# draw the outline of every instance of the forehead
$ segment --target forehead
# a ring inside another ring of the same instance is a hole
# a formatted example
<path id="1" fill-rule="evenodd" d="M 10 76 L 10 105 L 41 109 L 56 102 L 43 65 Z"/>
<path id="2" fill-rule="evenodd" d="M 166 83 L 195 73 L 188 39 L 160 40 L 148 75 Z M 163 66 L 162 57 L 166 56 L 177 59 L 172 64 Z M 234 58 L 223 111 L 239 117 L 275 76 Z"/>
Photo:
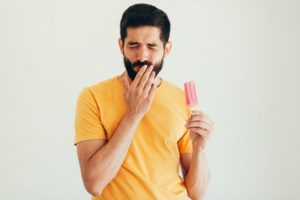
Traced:
<path id="1" fill-rule="evenodd" d="M 153 26 L 140 26 L 142 27 L 131 28 L 133 27 L 128 28 L 127 31 L 127 36 L 125 40 L 125 42 L 134 42 L 147 43 L 151 42 L 162 43 L 160 36 L 161 31 L 160 28 Z"/>

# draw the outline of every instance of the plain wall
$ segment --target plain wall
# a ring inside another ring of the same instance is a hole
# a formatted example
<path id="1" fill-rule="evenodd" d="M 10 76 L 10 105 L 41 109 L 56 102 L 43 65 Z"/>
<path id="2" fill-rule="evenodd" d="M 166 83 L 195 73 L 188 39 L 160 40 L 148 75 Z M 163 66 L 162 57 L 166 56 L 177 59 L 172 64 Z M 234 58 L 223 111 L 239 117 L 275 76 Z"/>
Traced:
<path id="1" fill-rule="evenodd" d="M 172 52 L 166 59 L 161 76 L 182 88 L 185 81 L 195 80 L 202 110 L 215 121 L 215 127 L 207 149 L 209 167 L 212 173 L 212 178 L 205 200 L 300 200 L 300 129 L 299 125 L 300 77 L 300 0 L 261 0 L 243 1 L 239 0 L 183 1 L 144 1 L 153 4 L 162 9 L 168 14 L 172 24 L 171 37 L 173 44 Z M 74 1 L 60 0 L 52 1 L 30 0 L 0 1 L 0 162 L 0 199 L 6 200 L 61 199 L 91 199 L 82 184 L 74 140 L 74 120 L 75 106 L 79 93 L 83 88 L 122 73 L 124 69 L 122 58 L 117 45 L 119 34 L 119 21 L 124 10 L 137 1 Z"/>

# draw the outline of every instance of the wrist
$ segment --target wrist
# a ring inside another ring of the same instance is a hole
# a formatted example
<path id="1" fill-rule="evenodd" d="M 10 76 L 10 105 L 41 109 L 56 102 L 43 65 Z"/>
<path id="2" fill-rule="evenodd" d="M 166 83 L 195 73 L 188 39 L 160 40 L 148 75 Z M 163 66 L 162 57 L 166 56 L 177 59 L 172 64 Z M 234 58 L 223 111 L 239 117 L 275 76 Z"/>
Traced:
<path id="1" fill-rule="evenodd" d="M 205 155 L 205 151 L 206 152 L 204 148 L 202 147 L 199 148 L 197 145 L 197 147 L 193 145 L 193 155 L 199 157 L 200 156 L 201 157 L 204 153 Z"/>
<path id="2" fill-rule="evenodd" d="M 143 115 L 141 114 L 137 114 L 130 111 L 127 111 L 124 116 L 124 118 L 125 118 L 130 121 L 133 122 L 137 121 L 138 123 L 143 117 Z"/>

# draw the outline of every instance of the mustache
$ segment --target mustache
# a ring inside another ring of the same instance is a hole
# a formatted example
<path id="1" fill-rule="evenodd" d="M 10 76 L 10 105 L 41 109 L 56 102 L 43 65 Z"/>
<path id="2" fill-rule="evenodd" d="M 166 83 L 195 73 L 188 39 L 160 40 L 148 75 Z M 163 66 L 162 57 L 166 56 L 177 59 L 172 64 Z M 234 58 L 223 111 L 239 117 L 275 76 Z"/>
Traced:
<path id="1" fill-rule="evenodd" d="M 152 62 L 151 61 L 147 61 L 147 60 L 142 62 L 138 60 L 139 61 L 137 61 L 133 63 L 132 62 L 132 67 L 133 67 L 137 66 L 141 68 L 142 66 L 147 65 L 148 67 L 152 65 Z"/>

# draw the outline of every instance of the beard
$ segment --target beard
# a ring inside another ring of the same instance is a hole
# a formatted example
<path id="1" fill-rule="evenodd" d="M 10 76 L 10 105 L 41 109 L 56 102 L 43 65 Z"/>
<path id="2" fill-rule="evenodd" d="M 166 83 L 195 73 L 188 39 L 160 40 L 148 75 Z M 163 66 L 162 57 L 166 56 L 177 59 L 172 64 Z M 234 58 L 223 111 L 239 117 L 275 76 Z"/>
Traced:
<path id="1" fill-rule="evenodd" d="M 153 66 L 153 71 L 155 72 L 155 78 L 158 75 L 161 70 L 163 66 L 164 56 L 161 60 L 161 61 L 155 64 L 154 65 L 153 64 L 151 61 L 147 61 L 147 60 L 142 62 L 138 60 L 139 61 L 133 62 L 133 63 L 129 61 L 129 59 L 124 56 L 123 59 L 126 70 L 128 74 L 128 75 L 132 81 L 134 80 L 138 72 L 134 71 L 134 67 L 136 67 L 140 68 L 145 65 L 147 65 L 147 67 L 151 66 L 152 64 Z"/>

